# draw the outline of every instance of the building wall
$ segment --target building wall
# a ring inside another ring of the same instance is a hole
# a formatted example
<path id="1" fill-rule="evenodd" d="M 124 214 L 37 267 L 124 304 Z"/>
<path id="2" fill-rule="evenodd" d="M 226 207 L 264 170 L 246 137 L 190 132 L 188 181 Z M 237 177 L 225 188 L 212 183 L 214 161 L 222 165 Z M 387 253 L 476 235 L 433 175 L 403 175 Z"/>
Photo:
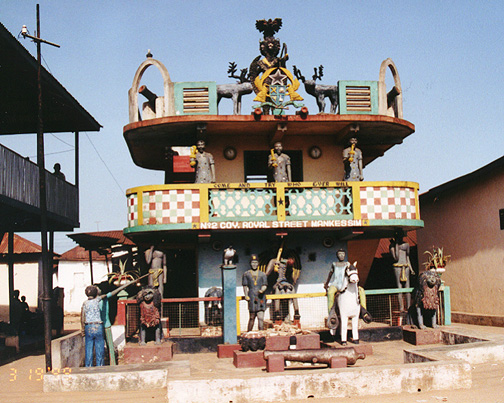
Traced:
<path id="1" fill-rule="evenodd" d="M 39 267 L 38 262 L 33 262 L 31 263 L 15 263 L 14 268 L 14 289 L 20 290 L 20 296 L 26 296 L 26 300 L 32 312 L 37 307 L 38 293 L 38 271 Z M 0 283 L 5 286 L 0 287 L 0 320 L 7 321 L 9 320 L 9 310 L 8 305 L 9 301 L 8 274 L 8 264 L 0 264 Z"/>
<path id="2" fill-rule="evenodd" d="M 451 260 L 442 277 L 446 284 L 451 287 L 451 302 L 453 311 L 486 315 L 504 315 L 504 230 L 500 230 L 499 219 L 499 209 L 504 208 L 504 173 L 502 169 L 487 178 L 479 178 L 460 189 L 443 194 L 433 202 L 421 202 L 421 214 L 425 224 L 424 228 L 417 231 L 420 267 L 425 259 L 424 251 L 431 250 L 433 245 L 444 248 L 445 253 L 451 255 Z"/>
<path id="3" fill-rule="evenodd" d="M 338 181 L 343 180 L 343 175 L 342 148 L 336 145 L 332 136 L 320 136 L 314 135 L 308 137 L 308 142 L 306 136 L 286 136 L 282 142 L 284 150 L 302 150 L 303 154 L 303 177 L 304 181 Z M 206 151 L 212 153 L 215 162 L 216 176 L 216 182 L 227 183 L 244 182 L 244 150 L 267 150 L 270 146 L 264 142 L 264 138 L 259 136 L 248 136 L 246 142 L 246 148 L 244 147 L 243 138 L 239 136 L 228 136 L 230 137 L 218 136 L 209 141 L 206 147 Z M 237 151 L 237 157 L 230 161 L 224 158 L 223 151 L 228 146 L 234 147 Z M 315 145 L 322 149 L 322 154 L 320 158 L 316 159 L 311 158 L 308 153 L 309 149 Z"/>
<path id="4" fill-rule="evenodd" d="M 243 273 L 251 268 L 249 262 L 250 257 L 246 252 L 257 254 L 270 250 L 276 255 L 279 239 L 273 235 L 231 234 L 227 236 L 221 234 L 212 237 L 210 243 L 200 244 L 198 250 L 198 271 L 199 297 L 203 297 L 208 288 L 213 286 L 222 287 L 221 277 L 222 251 L 215 251 L 212 247 L 214 241 L 221 241 L 225 249 L 230 243 L 230 239 L 239 257 L 236 273 L 237 289 L 237 296 L 243 296 L 242 279 Z M 285 240 L 284 248 L 298 250 L 302 269 L 296 287 L 296 293 L 315 293 L 324 292 L 323 284 L 326 280 L 332 264 L 336 259 L 336 251 L 340 248 L 346 248 L 346 242 L 336 241 L 331 248 L 324 247 L 322 243 L 324 238 L 331 235 L 330 232 L 312 232 L 309 237 L 302 233 L 291 233 Z M 327 306 L 326 297 L 321 298 L 299 300 L 301 323 L 307 326 L 325 326 L 323 321 L 327 314 Z M 248 319 L 248 311 L 246 303 L 242 301 L 240 305 L 240 322 L 242 331 L 246 330 L 246 326 Z M 200 306 L 200 318 L 204 318 L 203 306 Z M 267 308 L 265 318 L 270 319 L 270 313 Z M 293 316 L 292 304 L 291 306 L 291 320 Z"/>
<path id="5" fill-rule="evenodd" d="M 80 313 L 82 304 L 87 298 L 85 294 L 85 288 L 91 284 L 91 278 L 89 265 L 89 261 L 60 261 L 57 275 L 53 277 L 53 287 L 60 287 L 64 289 L 64 311 L 70 313 Z M 93 261 L 93 277 L 94 283 L 99 283 L 107 280 L 107 267 L 105 261 Z"/>

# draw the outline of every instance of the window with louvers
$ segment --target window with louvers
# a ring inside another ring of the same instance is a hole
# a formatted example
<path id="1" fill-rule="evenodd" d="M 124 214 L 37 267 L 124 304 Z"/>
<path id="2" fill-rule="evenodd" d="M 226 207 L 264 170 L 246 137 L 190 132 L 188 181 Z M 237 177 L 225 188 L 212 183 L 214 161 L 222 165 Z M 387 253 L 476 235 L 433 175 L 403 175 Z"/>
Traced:
<path id="1" fill-rule="evenodd" d="M 361 112 L 367 111 L 371 111 L 371 88 L 368 86 L 346 86 L 346 103 L 348 112 L 356 111 Z"/>
<path id="2" fill-rule="evenodd" d="M 184 114 L 198 113 L 202 113 L 209 112 L 209 91 L 208 87 L 203 87 L 199 88 L 183 88 L 183 110 Z"/>

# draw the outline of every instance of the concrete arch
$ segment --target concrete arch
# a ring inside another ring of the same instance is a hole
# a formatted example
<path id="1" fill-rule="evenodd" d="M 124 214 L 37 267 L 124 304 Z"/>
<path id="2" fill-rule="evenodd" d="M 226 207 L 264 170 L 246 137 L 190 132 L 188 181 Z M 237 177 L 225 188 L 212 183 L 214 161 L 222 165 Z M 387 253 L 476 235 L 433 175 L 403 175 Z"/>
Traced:
<path id="1" fill-rule="evenodd" d="M 379 114 L 400 118 L 402 119 L 403 115 L 402 96 L 402 89 L 398 72 L 396 67 L 392 59 L 388 58 L 382 62 L 380 67 L 378 87 L 379 105 Z M 390 70 L 394 80 L 394 87 L 387 94 L 385 80 L 387 66 Z"/>
<path id="2" fill-rule="evenodd" d="M 132 85 L 128 92 L 129 100 L 129 122 L 131 123 L 139 121 L 138 96 L 138 91 L 141 79 L 144 73 L 148 67 L 153 66 L 157 67 L 161 74 L 163 80 L 164 96 L 164 105 L 163 110 L 156 113 L 156 117 L 160 117 L 174 115 L 174 104 L 173 83 L 168 72 L 164 64 L 153 58 L 147 58 L 138 68 L 135 74 Z"/>

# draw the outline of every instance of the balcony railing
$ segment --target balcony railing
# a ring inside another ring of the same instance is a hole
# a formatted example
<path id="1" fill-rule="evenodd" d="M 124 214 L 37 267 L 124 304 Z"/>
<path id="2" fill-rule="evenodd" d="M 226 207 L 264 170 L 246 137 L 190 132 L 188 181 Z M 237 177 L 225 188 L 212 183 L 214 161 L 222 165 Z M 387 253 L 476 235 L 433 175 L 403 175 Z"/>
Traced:
<path id="1" fill-rule="evenodd" d="M 376 226 L 403 226 L 422 227 L 423 223 L 420 219 L 418 199 L 418 184 L 410 182 L 293 182 L 291 183 L 231 183 L 163 185 L 139 187 L 127 190 L 128 214 L 128 232 L 149 230 L 216 229 L 304 228 L 322 228 Z"/>
<path id="2" fill-rule="evenodd" d="M 0 195 L 9 199 L 22 210 L 27 209 L 40 208 L 39 187 L 39 173 L 38 166 L 32 162 L 9 149 L 0 145 Z M 53 218 L 60 217 L 65 221 L 78 225 L 79 221 L 78 189 L 73 185 L 65 181 L 54 176 L 50 172 L 46 171 L 46 188 L 47 206 L 48 212 L 53 214 Z"/>

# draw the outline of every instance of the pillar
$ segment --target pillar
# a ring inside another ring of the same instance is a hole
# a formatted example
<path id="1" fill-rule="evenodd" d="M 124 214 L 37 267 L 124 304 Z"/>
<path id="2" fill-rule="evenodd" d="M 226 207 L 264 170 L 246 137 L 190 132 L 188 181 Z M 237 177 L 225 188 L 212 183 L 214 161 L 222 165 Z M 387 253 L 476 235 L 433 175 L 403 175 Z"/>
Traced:
<path id="1" fill-rule="evenodd" d="M 223 335 L 225 344 L 236 344 L 237 342 L 236 304 L 236 265 L 229 265 L 225 266 L 221 266 L 222 270 L 223 307 Z"/>

